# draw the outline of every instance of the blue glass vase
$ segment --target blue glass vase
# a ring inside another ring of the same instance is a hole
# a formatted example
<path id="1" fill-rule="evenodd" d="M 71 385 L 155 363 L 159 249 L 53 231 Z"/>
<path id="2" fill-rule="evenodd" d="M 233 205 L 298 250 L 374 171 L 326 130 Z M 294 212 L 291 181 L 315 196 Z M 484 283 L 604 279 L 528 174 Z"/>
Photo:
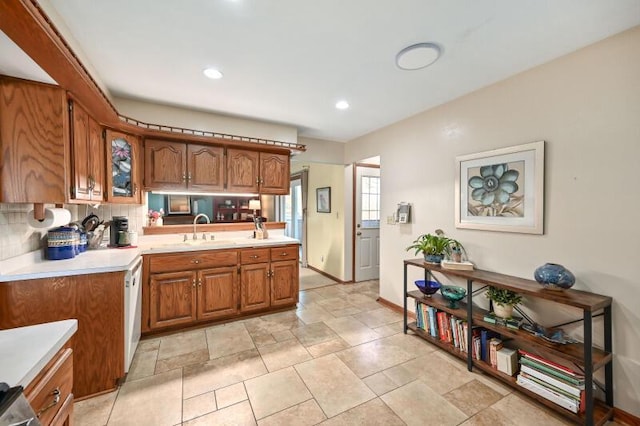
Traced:
<path id="1" fill-rule="evenodd" d="M 547 263 L 539 267 L 535 270 L 534 275 L 535 280 L 542 285 L 545 289 L 556 290 L 565 290 L 571 288 L 575 283 L 575 277 L 573 273 L 561 265 L 553 263 Z"/>

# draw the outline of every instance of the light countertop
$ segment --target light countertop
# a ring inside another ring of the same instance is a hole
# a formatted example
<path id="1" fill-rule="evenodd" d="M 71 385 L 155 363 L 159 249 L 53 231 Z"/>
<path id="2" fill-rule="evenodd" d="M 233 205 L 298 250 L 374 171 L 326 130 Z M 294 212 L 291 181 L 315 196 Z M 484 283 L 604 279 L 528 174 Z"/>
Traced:
<path id="1" fill-rule="evenodd" d="M 5 330 L 0 330 L 0 382 L 5 382 L 10 386 L 20 385 L 26 387 L 73 335 L 77 330 L 77 319 L 66 320 Z"/>
<path id="2" fill-rule="evenodd" d="M 137 261 L 140 255 L 149 254 L 224 249 L 277 246 L 293 244 L 299 244 L 298 240 L 274 233 L 267 239 L 260 240 L 247 237 L 248 232 L 221 232 L 215 234 L 212 241 L 210 233 L 207 240 L 202 240 L 202 233 L 198 234 L 199 240 L 193 241 L 189 235 L 189 241 L 183 242 L 184 235 L 174 234 L 146 236 L 139 237 L 138 246 L 134 248 L 108 248 L 93 250 L 88 250 L 72 259 L 56 260 L 48 260 L 43 258 L 43 250 L 38 251 L 0 261 L 0 282 L 66 276 L 124 271 L 133 266 Z"/>

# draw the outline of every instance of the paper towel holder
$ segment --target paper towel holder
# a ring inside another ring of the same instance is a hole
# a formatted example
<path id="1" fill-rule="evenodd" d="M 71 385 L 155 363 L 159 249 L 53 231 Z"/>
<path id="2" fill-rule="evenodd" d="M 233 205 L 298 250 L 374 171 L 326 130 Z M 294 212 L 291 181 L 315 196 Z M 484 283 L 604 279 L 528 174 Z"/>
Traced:
<path id="1" fill-rule="evenodd" d="M 41 221 L 45 220 L 45 212 L 44 203 L 34 203 L 34 210 L 33 208 L 34 214 L 34 219 Z"/>

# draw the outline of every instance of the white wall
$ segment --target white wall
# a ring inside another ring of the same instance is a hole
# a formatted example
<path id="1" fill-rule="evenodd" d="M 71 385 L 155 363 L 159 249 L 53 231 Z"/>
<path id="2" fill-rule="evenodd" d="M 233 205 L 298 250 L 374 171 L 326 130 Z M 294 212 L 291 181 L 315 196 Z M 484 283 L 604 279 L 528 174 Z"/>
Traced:
<path id="1" fill-rule="evenodd" d="M 294 153 L 292 160 L 292 167 L 294 167 L 294 163 L 307 163 L 312 162 L 316 163 L 339 164 L 344 164 L 344 158 L 345 144 L 340 142 L 303 137 L 299 137 L 297 142 L 306 146 L 306 151 L 301 153 Z"/>
<path id="2" fill-rule="evenodd" d="M 413 224 L 401 226 L 381 225 L 381 297 L 402 305 L 402 260 L 414 256 L 404 250 L 417 235 L 441 228 L 450 236 L 462 241 L 479 268 L 530 278 L 538 265 L 551 261 L 563 264 L 575 273 L 577 282 L 574 288 L 611 296 L 613 300 L 615 406 L 640 416 L 640 317 L 637 306 L 640 301 L 640 272 L 637 261 L 640 250 L 639 194 L 640 118 L 640 26 L 631 30 L 360 138 L 347 144 L 345 158 L 348 163 L 378 152 L 381 157 L 382 217 L 391 215 L 397 202 L 402 200 L 414 203 Z M 455 156 L 530 142 L 546 140 L 545 235 L 533 235 L 454 229 Z M 595 324 L 596 333 L 602 329 L 600 317 Z M 544 312 L 547 316 L 553 313 L 552 303 Z"/>
<path id="3" fill-rule="evenodd" d="M 286 142 L 297 143 L 297 131 L 296 127 L 280 124 L 240 118 L 207 112 L 122 98 L 114 98 L 114 103 L 119 113 L 134 119 L 151 124 L 157 124 L 242 136 L 268 139 Z"/>

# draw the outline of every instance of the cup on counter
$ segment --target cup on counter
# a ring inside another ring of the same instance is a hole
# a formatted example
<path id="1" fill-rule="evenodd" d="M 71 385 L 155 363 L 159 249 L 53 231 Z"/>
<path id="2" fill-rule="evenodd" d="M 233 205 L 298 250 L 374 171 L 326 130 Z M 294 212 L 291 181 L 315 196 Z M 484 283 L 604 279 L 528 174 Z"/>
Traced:
<path id="1" fill-rule="evenodd" d="M 128 231 L 128 235 L 130 244 L 133 246 L 137 246 L 138 244 L 138 233 L 135 231 Z"/>

